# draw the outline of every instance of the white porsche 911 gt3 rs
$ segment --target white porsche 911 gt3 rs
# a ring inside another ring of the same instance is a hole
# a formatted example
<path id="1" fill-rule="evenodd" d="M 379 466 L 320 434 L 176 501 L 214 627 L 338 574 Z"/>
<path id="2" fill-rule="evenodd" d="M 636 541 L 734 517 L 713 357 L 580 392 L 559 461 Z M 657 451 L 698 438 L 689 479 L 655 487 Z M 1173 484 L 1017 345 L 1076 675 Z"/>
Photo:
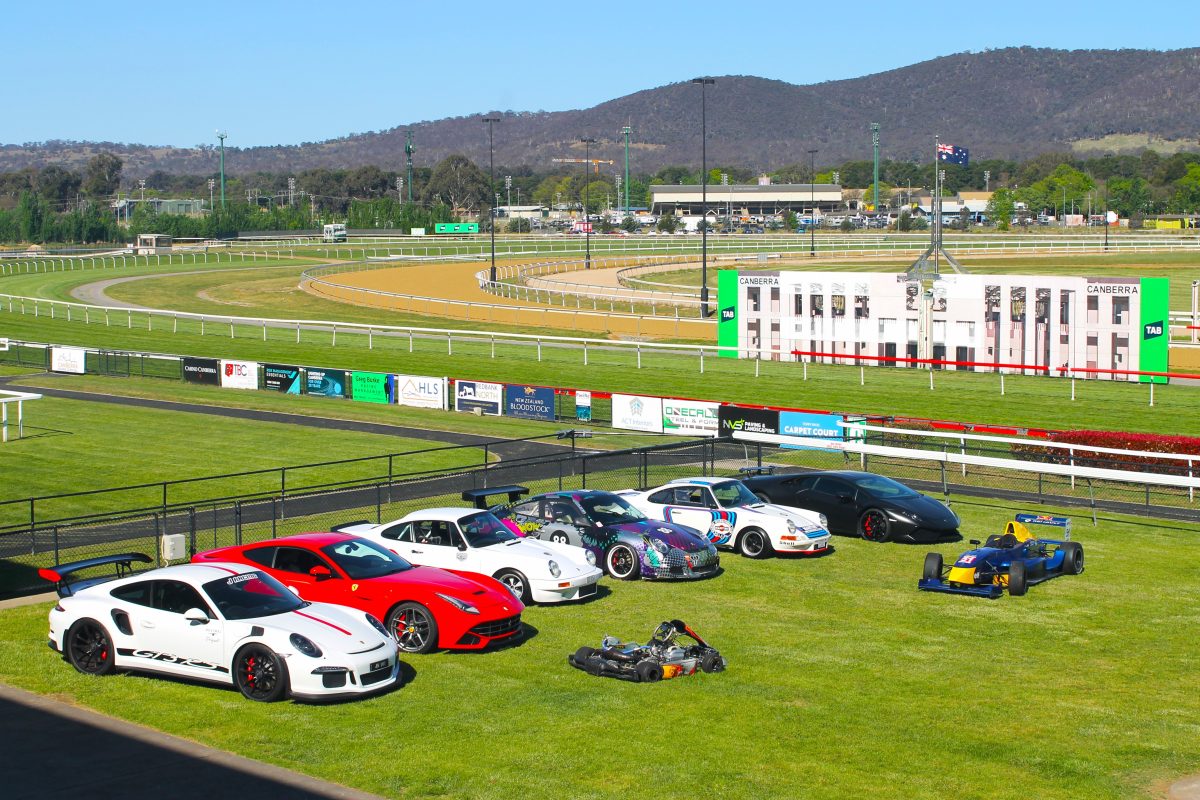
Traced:
<path id="1" fill-rule="evenodd" d="M 365 613 L 340 606 L 304 602 L 273 577 L 250 566 L 230 563 L 188 564 L 130 574 L 133 563 L 150 563 L 149 556 L 133 553 L 71 563 L 40 570 L 41 576 L 58 584 L 59 600 L 49 615 L 49 644 L 82 673 L 104 675 L 119 669 L 142 670 L 236 686 L 248 699 L 269 702 L 287 697 L 314 698 L 372 693 L 396 684 L 399 676 L 398 647 L 382 623 Z M 68 582 L 68 577 L 82 570 L 111 564 L 117 566 L 117 577 Z"/>

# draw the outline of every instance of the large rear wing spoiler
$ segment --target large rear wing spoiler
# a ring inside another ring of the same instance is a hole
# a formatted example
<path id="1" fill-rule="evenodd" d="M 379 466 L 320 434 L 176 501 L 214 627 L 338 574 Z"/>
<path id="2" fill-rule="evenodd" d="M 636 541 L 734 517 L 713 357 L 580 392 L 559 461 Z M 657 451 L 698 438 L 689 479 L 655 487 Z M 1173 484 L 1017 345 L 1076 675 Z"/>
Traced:
<path id="1" fill-rule="evenodd" d="M 1015 517 L 1015 522 L 1026 526 L 1034 525 L 1047 526 L 1059 529 L 1060 534 L 1056 537 L 1068 542 L 1071 538 L 1071 521 L 1069 517 L 1065 517 L 1025 513 L 1017 513 Z"/>
<path id="2" fill-rule="evenodd" d="M 40 577 L 55 584 L 55 589 L 59 597 L 69 596 L 80 588 L 123 577 L 133 572 L 133 563 L 146 564 L 152 563 L 151 557 L 142 553 L 126 553 L 122 554 L 93 558 L 39 569 L 38 573 Z M 115 575 L 96 577 L 70 582 L 67 577 L 82 571 L 111 564 L 115 566 Z"/>
<path id="3" fill-rule="evenodd" d="M 506 485 L 494 487 L 471 489 L 465 490 L 461 493 L 461 497 L 464 501 L 471 502 L 476 509 L 489 509 L 488 499 L 501 495 L 506 496 L 509 503 L 515 503 L 524 495 L 529 493 L 529 488 L 519 485 Z"/>

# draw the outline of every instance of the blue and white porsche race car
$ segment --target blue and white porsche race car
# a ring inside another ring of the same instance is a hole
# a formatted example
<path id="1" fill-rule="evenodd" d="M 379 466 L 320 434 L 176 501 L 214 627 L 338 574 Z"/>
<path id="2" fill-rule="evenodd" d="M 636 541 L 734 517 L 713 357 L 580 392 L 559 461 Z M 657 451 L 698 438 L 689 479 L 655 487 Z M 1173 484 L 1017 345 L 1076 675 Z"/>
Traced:
<path id="1" fill-rule="evenodd" d="M 395 685 L 399 678 L 398 646 L 383 624 L 369 614 L 341 606 L 305 602 L 267 573 L 240 563 L 183 564 L 131 575 L 132 564 L 152 561 L 145 554 L 131 553 L 54 566 L 38 571 L 42 577 L 57 584 L 59 600 L 49 615 L 49 645 L 81 672 L 101 676 L 119 669 L 141 670 L 235 686 L 247 699 L 268 702 L 288 697 L 319 698 L 372 693 Z M 82 570 L 115 564 L 117 576 L 71 581 Z"/>
<path id="2" fill-rule="evenodd" d="M 763 558 L 773 554 L 820 555 L 830 551 L 830 535 L 826 518 L 822 514 L 765 503 L 748 490 L 738 479 L 705 477 L 675 480 L 663 486 L 643 492 L 629 490 L 617 493 L 650 518 L 680 524 L 694 529 L 716 546 L 734 549 L 751 558 Z"/>

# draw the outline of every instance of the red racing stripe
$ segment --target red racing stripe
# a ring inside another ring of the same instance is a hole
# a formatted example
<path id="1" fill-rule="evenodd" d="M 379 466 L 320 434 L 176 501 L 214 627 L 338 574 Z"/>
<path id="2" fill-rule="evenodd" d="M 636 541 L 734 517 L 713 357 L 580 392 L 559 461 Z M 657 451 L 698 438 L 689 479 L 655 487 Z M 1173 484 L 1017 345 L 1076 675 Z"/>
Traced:
<path id="1" fill-rule="evenodd" d="M 300 611 L 295 611 L 296 614 L 321 623 L 335 629 L 348 636 L 352 635 L 349 630 L 344 629 L 337 625 L 327 621 Z"/>

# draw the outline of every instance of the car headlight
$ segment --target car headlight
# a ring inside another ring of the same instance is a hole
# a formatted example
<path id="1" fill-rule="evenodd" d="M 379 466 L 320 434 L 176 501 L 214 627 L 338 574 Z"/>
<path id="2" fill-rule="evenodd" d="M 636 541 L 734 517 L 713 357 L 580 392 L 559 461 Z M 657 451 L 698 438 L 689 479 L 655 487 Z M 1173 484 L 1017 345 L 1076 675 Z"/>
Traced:
<path id="1" fill-rule="evenodd" d="M 590 550 L 585 550 L 585 557 L 590 566 L 596 566 L 597 560 L 595 554 Z"/>
<path id="2" fill-rule="evenodd" d="M 548 567 L 551 574 L 554 578 L 558 578 L 561 574 L 561 569 L 557 562 L 551 559 L 548 563 Z"/>
<path id="3" fill-rule="evenodd" d="M 391 638 L 391 635 L 383 623 L 371 614 L 366 612 L 365 617 L 367 622 L 376 630 L 387 638 Z"/>
<path id="4" fill-rule="evenodd" d="M 822 514 L 818 514 L 819 523 L 823 528 L 828 529 L 828 521 L 826 515 Z"/>
<path id="5" fill-rule="evenodd" d="M 795 533 L 797 528 L 796 524 L 792 519 L 788 518 L 786 521 L 786 526 L 789 533 Z"/>
<path id="6" fill-rule="evenodd" d="M 668 544 L 660 539 L 650 538 L 649 541 L 650 545 L 657 551 L 662 554 L 666 554 L 670 549 Z"/>
<path id="7" fill-rule="evenodd" d="M 435 594 L 450 604 L 462 611 L 469 614 L 480 614 L 479 610 L 474 606 L 466 602 L 452 596 L 440 592 Z"/>
<path id="8" fill-rule="evenodd" d="M 322 656 L 322 652 L 316 644 L 306 637 L 298 633 L 292 633 L 289 638 L 291 645 L 300 653 L 306 656 L 314 658 L 318 658 Z"/>

